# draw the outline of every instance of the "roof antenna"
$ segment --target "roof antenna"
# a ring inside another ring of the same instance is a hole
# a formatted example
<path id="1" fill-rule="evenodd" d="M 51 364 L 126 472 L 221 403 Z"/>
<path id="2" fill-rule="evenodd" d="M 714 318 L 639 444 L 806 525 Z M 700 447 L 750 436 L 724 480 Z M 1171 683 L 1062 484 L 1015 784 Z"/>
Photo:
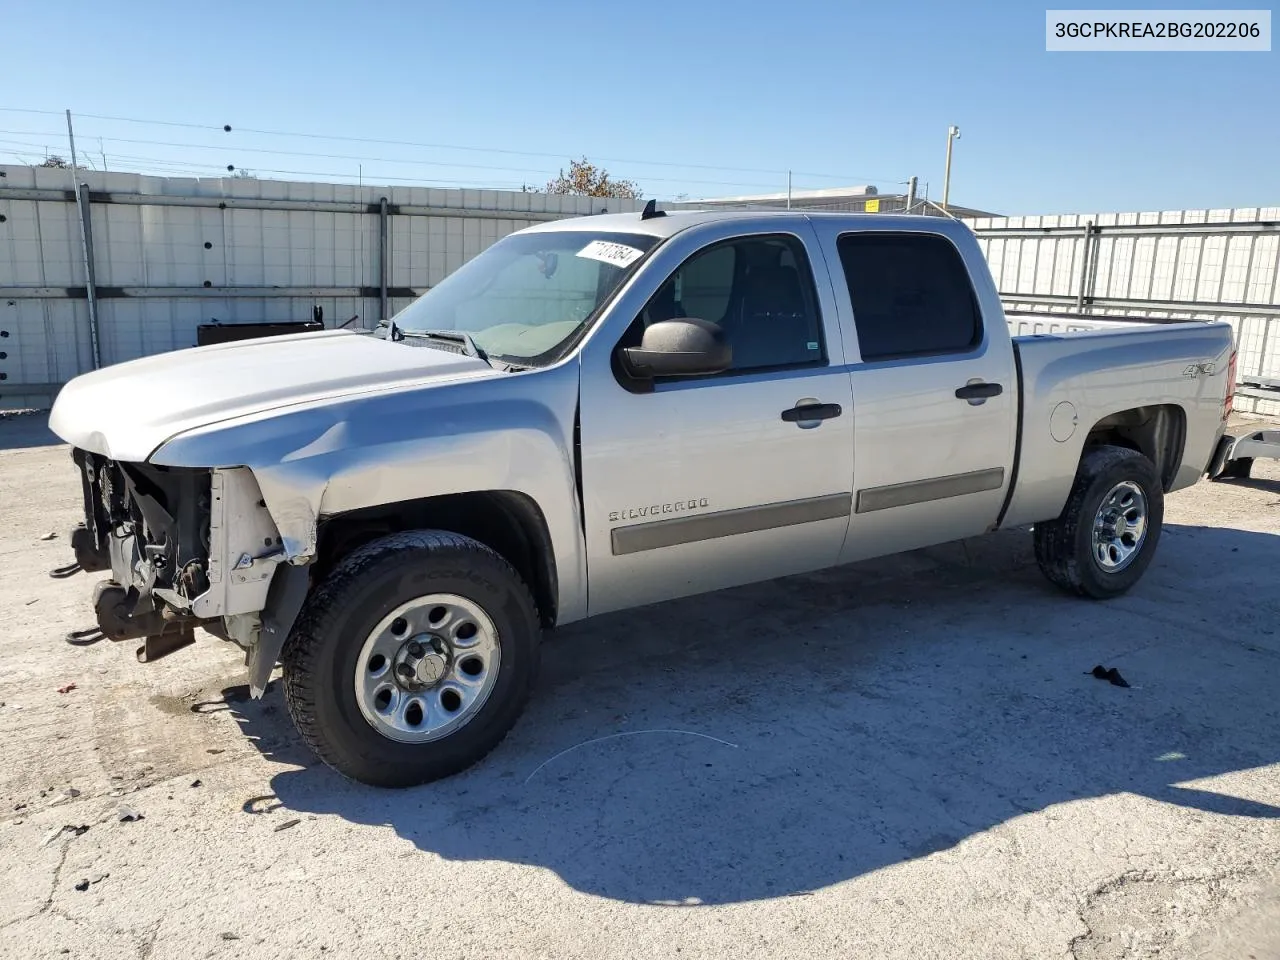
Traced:
<path id="1" fill-rule="evenodd" d="M 666 216 L 666 212 L 657 210 L 656 207 L 656 198 L 648 200 L 641 214 L 641 221 L 653 218 Z"/>

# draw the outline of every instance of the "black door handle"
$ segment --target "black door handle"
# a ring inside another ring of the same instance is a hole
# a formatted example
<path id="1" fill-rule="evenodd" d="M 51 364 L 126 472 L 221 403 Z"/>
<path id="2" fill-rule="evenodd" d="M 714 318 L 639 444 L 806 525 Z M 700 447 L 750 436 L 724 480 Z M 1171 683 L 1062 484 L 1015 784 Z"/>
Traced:
<path id="1" fill-rule="evenodd" d="M 1000 395 L 1003 389 L 1001 384 L 995 383 L 975 383 L 958 388 L 955 392 L 956 398 L 967 400 L 991 398 Z"/>
<path id="2" fill-rule="evenodd" d="M 781 412 L 781 420 L 788 422 L 815 421 L 835 418 L 842 414 L 842 407 L 838 404 L 830 403 L 800 405 Z"/>

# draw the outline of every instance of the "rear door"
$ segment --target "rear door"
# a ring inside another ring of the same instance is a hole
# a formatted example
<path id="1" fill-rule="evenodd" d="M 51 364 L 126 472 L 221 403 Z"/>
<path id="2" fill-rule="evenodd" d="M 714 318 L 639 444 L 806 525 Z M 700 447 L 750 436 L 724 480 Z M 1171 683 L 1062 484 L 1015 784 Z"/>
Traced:
<path id="1" fill-rule="evenodd" d="M 1014 356 L 998 299 L 977 246 L 946 234 L 964 228 L 947 222 L 937 231 L 898 224 L 880 229 L 848 230 L 848 221 L 818 221 L 827 260 L 837 278 L 835 295 L 852 323 L 845 336 L 850 348 L 854 419 L 854 511 L 841 559 L 848 562 L 984 533 L 995 526 L 1011 479 L 1019 403 Z M 994 321 L 984 324 L 987 310 Z"/>

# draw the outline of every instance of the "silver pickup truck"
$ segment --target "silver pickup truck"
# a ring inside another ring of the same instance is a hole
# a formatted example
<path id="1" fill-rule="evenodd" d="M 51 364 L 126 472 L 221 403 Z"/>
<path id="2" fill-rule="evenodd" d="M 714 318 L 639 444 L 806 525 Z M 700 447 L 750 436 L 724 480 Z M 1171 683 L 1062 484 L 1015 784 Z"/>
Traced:
<path id="1" fill-rule="evenodd" d="M 143 639 L 138 658 L 151 661 L 191 642 L 196 626 L 243 647 L 255 696 L 280 662 L 288 708 L 304 739 L 324 761 L 356 780 L 393 787 L 421 783 L 461 771 L 493 749 L 515 722 L 533 688 L 543 630 L 588 616 L 1031 524 L 1042 571 L 1068 592 L 1103 600 L 1130 589 L 1151 562 L 1161 531 L 1164 494 L 1200 480 L 1223 437 L 1233 392 L 1234 338 L 1225 324 L 1189 323 L 1013 338 L 975 237 L 960 223 L 941 218 L 791 213 L 657 212 L 579 218 L 538 225 L 502 239 L 373 332 L 333 331 L 211 346 L 153 356 L 78 377 L 60 392 L 50 420 L 83 477 L 85 523 L 72 534 L 77 561 L 86 571 L 111 570 L 93 591 L 97 618 L 107 637 Z"/>

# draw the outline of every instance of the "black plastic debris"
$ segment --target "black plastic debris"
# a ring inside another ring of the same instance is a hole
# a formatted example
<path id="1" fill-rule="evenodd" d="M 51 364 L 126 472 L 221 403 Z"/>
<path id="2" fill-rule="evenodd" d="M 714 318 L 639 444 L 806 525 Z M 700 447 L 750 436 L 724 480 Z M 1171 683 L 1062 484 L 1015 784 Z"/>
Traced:
<path id="1" fill-rule="evenodd" d="M 92 879 L 83 879 L 75 884 L 75 890 L 83 892 L 88 890 L 91 885 L 95 885 L 100 882 L 108 878 L 110 874 L 104 873 L 96 876 Z"/>
<path id="2" fill-rule="evenodd" d="M 301 821 L 298 819 L 292 819 L 282 823 L 275 827 L 273 832 L 280 832 L 291 828 L 298 825 Z"/>
<path id="3" fill-rule="evenodd" d="M 65 636 L 66 643 L 76 646 L 86 646 L 94 644 L 103 639 L 105 635 L 100 628 L 95 626 L 90 628 L 68 632 Z"/>
<path id="4" fill-rule="evenodd" d="M 1124 679 L 1117 669 L 1113 667 L 1108 669 L 1101 665 L 1096 665 L 1090 673 L 1094 678 L 1105 680 L 1116 686 L 1126 688 L 1130 687 L 1128 681 Z"/>
<path id="5" fill-rule="evenodd" d="M 196 779 L 189 785 L 193 788 L 197 788 L 203 785 L 201 779 Z"/>
<path id="6" fill-rule="evenodd" d="M 66 579 L 82 571 L 79 563 L 71 563 L 71 564 L 49 570 L 49 576 L 55 579 Z"/>

